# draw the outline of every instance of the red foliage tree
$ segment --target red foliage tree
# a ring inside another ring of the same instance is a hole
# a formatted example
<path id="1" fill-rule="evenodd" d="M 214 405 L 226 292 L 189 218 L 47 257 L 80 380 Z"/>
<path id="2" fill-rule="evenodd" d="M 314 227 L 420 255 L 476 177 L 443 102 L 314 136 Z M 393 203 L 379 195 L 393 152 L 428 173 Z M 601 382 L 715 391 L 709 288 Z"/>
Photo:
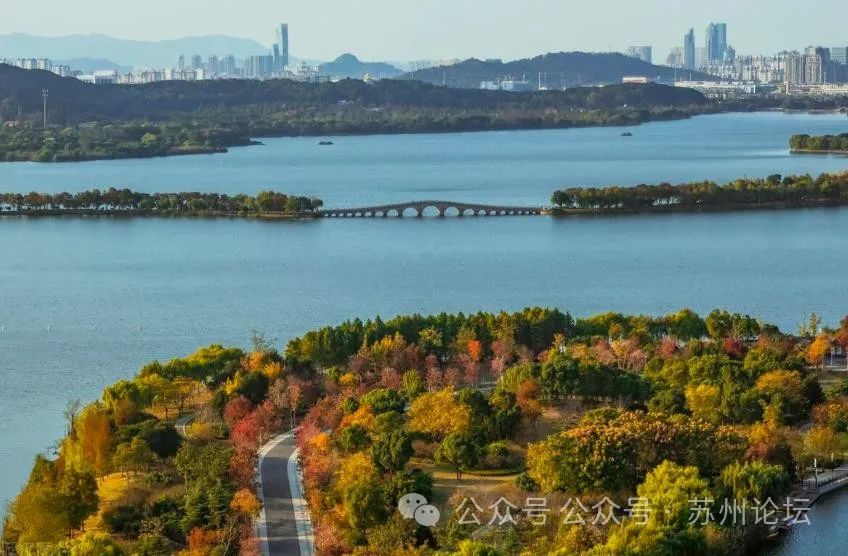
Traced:
<path id="1" fill-rule="evenodd" d="M 253 405 L 248 399 L 243 396 L 240 396 L 229 401 L 224 408 L 223 417 L 228 427 L 232 428 L 253 410 Z"/>

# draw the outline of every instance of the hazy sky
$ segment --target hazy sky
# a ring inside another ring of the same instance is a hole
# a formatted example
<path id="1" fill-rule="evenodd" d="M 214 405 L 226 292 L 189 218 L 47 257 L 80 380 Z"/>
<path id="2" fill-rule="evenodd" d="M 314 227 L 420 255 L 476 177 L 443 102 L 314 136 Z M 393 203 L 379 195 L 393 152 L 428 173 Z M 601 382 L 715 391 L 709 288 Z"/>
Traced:
<path id="1" fill-rule="evenodd" d="M 498 57 L 513 59 L 551 51 L 586 50 L 592 51 L 621 50 L 634 43 L 654 46 L 654 62 L 663 62 L 670 48 L 681 44 L 685 29 L 695 27 L 697 44 L 702 46 L 705 26 L 711 21 L 728 22 L 728 41 L 741 53 L 770 53 L 786 48 L 800 48 L 813 43 L 831 46 L 848 44 L 843 3 L 835 0 L 709 0 L 698 2 L 683 0 L 242 0 L 238 1 L 204 0 L 42 0 L 35 4 L 21 0 L 0 0 L 0 33 L 21 32 L 46 35 L 100 33 L 131 39 L 158 39 L 192 35 L 223 34 L 252 38 L 268 45 L 272 40 L 274 22 L 289 22 L 292 55 L 326 60 L 344 52 L 352 52 L 365 59 L 407 60 L 433 58 Z"/>

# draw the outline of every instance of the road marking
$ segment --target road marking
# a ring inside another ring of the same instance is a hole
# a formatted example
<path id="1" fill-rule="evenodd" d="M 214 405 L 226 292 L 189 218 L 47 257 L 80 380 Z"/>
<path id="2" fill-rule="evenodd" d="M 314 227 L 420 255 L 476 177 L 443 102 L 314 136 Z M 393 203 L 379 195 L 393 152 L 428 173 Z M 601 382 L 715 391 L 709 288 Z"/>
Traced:
<path id="1" fill-rule="evenodd" d="M 263 556 L 271 556 L 268 540 L 267 519 L 265 508 L 265 502 L 262 484 L 262 464 L 266 456 L 277 446 L 285 440 L 292 437 L 292 432 L 282 434 L 265 444 L 260 450 L 255 474 L 257 483 L 257 492 L 262 503 L 262 508 L 257 523 L 257 534 L 260 540 L 261 546 L 261 551 Z"/>
<path id="2" fill-rule="evenodd" d="M 289 457 L 287 469 L 290 487 L 292 503 L 294 510 L 294 516 L 298 534 L 298 540 L 300 548 L 300 552 L 302 556 L 312 556 L 314 553 L 314 539 L 308 507 L 302 493 L 298 462 L 299 448 L 296 448 Z"/>

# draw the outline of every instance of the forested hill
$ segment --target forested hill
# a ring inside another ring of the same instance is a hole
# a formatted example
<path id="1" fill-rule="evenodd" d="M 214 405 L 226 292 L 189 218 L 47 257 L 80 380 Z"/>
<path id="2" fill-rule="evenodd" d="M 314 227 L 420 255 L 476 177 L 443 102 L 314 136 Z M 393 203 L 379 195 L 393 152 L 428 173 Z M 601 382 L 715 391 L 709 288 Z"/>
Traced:
<path id="1" fill-rule="evenodd" d="M 530 82 L 537 83 L 541 72 L 543 85 L 559 89 L 561 84 L 571 86 L 610 84 L 621 83 L 623 76 L 643 76 L 671 81 L 683 71 L 669 67 L 650 64 L 638 59 L 614 53 L 559 52 L 546 54 L 532 58 L 508 62 L 471 59 L 449 66 L 439 66 L 406 74 L 398 79 L 415 79 L 430 83 L 462 88 L 478 88 L 481 81 L 501 80 L 508 76 L 518 80 L 524 77 Z M 701 80 L 715 80 L 713 76 L 693 71 L 685 71 L 685 77 Z"/>
<path id="2" fill-rule="evenodd" d="M 0 65 L 0 118 L 7 120 L 15 118 L 19 108 L 24 115 L 40 116 L 43 89 L 49 89 L 49 117 L 52 124 L 135 119 L 164 120 L 178 113 L 219 118 L 238 114 L 279 113 L 291 111 L 330 114 L 355 109 L 402 109 L 410 111 L 438 110 L 488 112 L 496 110 L 526 111 L 584 109 L 616 109 L 626 106 L 630 109 L 675 108 L 699 106 L 709 104 L 704 96 L 693 90 L 654 85 L 618 85 L 599 88 L 576 88 L 565 91 L 547 91 L 520 93 L 446 88 L 415 81 L 385 80 L 371 83 L 355 80 L 316 84 L 282 80 L 257 81 L 251 80 L 222 80 L 191 82 L 172 81 L 130 86 L 89 85 L 72 78 L 62 78 L 48 72 L 23 70 L 7 65 Z"/>

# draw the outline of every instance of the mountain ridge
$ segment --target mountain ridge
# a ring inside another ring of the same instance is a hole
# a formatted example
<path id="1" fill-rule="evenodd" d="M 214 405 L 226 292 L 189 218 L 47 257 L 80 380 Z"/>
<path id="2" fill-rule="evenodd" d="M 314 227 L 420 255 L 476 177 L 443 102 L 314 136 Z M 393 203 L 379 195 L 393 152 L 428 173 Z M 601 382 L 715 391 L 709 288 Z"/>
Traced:
<path id="1" fill-rule="evenodd" d="M 359 60 L 358 57 L 350 53 L 345 53 L 336 58 L 334 61 L 325 63 L 319 66 L 321 75 L 328 75 L 332 77 L 362 79 L 366 74 L 376 78 L 391 78 L 396 77 L 404 73 L 402 70 L 388 63 L 382 62 L 367 62 Z"/>
<path id="2" fill-rule="evenodd" d="M 510 76 L 514 78 L 525 78 L 533 83 L 542 80 L 542 84 L 554 89 L 565 86 L 607 85 L 621 82 L 624 76 L 641 76 L 669 81 L 682 74 L 691 75 L 694 80 L 717 80 L 708 74 L 651 64 L 619 53 L 593 53 L 576 51 L 548 53 L 533 57 L 504 62 L 500 60 L 482 60 L 471 58 L 450 66 L 438 66 L 403 74 L 399 79 L 416 79 L 433 84 L 459 88 L 478 88 L 483 81 L 495 81 Z M 545 79 L 539 78 L 542 73 Z"/>
<path id="3" fill-rule="evenodd" d="M 172 67 L 179 56 L 184 55 L 187 59 L 196 54 L 203 56 L 232 54 L 239 58 L 253 55 L 268 54 L 270 48 L 254 40 L 224 35 L 212 35 L 181 37 L 155 41 L 118 38 L 103 34 L 74 34 L 52 37 L 47 37 L 22 33 L 0 34 L 0 57 L 15 58 L 19 57 L 61 59 L 101 59 L 107 56 L 114 63 L 121 66 L 148 67 Z"/>

